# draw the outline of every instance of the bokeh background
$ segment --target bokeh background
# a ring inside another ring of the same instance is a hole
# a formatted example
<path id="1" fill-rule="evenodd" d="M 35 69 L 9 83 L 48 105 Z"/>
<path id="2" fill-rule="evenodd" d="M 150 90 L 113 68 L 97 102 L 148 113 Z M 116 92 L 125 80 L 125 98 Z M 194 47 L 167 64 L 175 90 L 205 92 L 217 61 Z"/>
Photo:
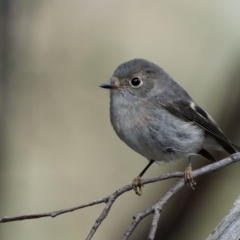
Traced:
<path id="1" fill-rule="evenodd" d="M 109 122 L 109 93 L 97 87 L 108 80 L 114 70 L 120 63 L 138 57 L 149 59 L 163 67 L 177 82 L 181 84 L 200 105 L 207 110 L 231 139 L 240 143 L 240 13 L 240 1 L 235 0 L 195 1 L 188 0 L 178 1 L 119 1 L 101 0 L 83 1 L 79 0 L 63 1 L 1 0 L 0 29 L 1 112 L 0 125 L 0 167 L 0 216 L 11 216 L 25 214 L 46 212 L 78 205 L 107 195 L 130 182 L 148 164 L 145 159 L 127 147 L 115 134 Z M 190 239 L 201 240 L 206 238 L 228 211 L 234 200 L 239 195 L 240 165 L 238 163 L 214 173 L 197 179 L 196 191 L 186 187 L 172 199 L 162 213 L 157 239 Z M 53 219 L 47 218 L 10 223 L 0 224 L 0 240 L 50 239 L 85 239 L 104 205 L 100 205 L 63 215 Z M 176 180 L 169 180 L 145 186 L 143 196 L 139 197 L 132 192 L 126 193 L 116 201 L 109 215 L 97 231 L 94 239 L 120 239 L 132 220 L 133 215 L 148 208 L 163 196 Z M 171 164 L 153 167 L 146 173 L 145 178 L 171 171 L 185 170 L 187 159 Z M 151 218 L 147 218 L 140 224 L 130 239 L 139 240 L 146 239 Z M 208 164 L 206 160 L 194 157 L 193 168 Z"/>

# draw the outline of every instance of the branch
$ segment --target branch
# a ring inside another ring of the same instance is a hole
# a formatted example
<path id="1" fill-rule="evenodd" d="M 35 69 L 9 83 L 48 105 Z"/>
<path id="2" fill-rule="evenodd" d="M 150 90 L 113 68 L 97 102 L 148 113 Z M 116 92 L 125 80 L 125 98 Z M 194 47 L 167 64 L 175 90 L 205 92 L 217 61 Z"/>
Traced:
<path id="1" fill-rule="evenodd" d="M 182 177 L 160 200 L 160 201 L 148 209 L 143 212 L 138 214 L 134 217 L 134 221 L 132 223 L 126 231 L 122 239 L 122 240 L 126 240 L 130 237 L 137 226 L 141 221 L 143 219 L 149 215 L 153 213 L 153 217 L 148 237 L 148 240 L 153 240 L 155 236 L 158 225 L 158 222 L 160 218 L 160 214 L 164 206 L 172 196 L 178 192 L 184 185 L 184 180 Z M 238 161 L 240 161 L 240 153 L 236 153 L 224 159 L 214 163 L 193 171 L 192 174 L 193 178 L 195 178 L 199 176 L 204 175 L 210 172 L 213 172 L 226 166 Z"/>
<path id="2" fill-rule="evenodd" d="M 154 239 L 160 217 L 161 212 L 164 206 L 172 196 L 184 186 L 184 182 L 183 178 L 184 174 L 183 172 L 174 172 L 165 174 L 155 177 L 142 180 L 142 184 L 146 185 L 147 184 L 168 179 L 173 178 L 181 178 L 159 201 L 159 202 L 143 212 L 136 215 L 133 222 L 125 233 L 123 239 L 128 239 L 142 219 L 151 214 L 153 214 L 153 218 L 148 238 L 150 240 Z M 89 236 L 85 239 L 89 240 L 91 239 L 103 221 L 107 216 L 110 211 L 113 204 L 118 197 L 124 193 L 133 189 L 132 184 L 129 184 L 119 189 L 108 196 L 100 199 L 95 200 L 91 202 L 74 207 L 45 213 L 34 214 L 17 216 L 13 217 L 3 217 L 0 221 L 0 223 L 10 222 L 23 220 L 40 218 L 45 217 L 55 217 L 62 214 L 75 211 L 76 210 L 87 207 L 102 203 L 106 203 L 105 207 L 99 217 L 98 217 L 90 231 Z M 214 163 L 201 168 L 192 172 L 192 176 L 195 178 L 197 177 L 217 170 L 235 162 L 240 161 L 240 153 L 236 153 L 224 159 Z"/>
<path id="3" fill-rule="evenodd" d="M 3 223 L 17 221 L 33 219 L 41 218 L 46 217 L 56 217 L 62 214 L 72 212 L 76 210 L 84 208 L 98 204 L 103 203 L 108 203 L 108 202 L 111 197 L 115 200 L 118 197 L 124 193 L 133 189 L 132 184 L 129 184 L 119 189 L 115 192 L 108 196 L 100 199 L 94 200 L 91 202 L 74 207 L 58 210 L 53 211 L 44 213 L 33 214 L 10 217 L 6 216 L 1 219 L 0 218 L 0 223 Z M 182 177 L 184 173 L 180 172 L 172 172 L 174 173 L 169 173 L 165 174 L 155 177 L 147 179 L 143 179 L 142 182 L 143 184 L 147 184 L 155 182 L 172 178 L 178 178 Z"/>
<path id="4" fill-rule="evenodd" d="M 215 240 L 220 239 L 222 240 L 239 239 L 240 233 L 240 195 L 235 201 L 228 213 L 221 222 L 210 235 L 207 239 L 208 240 Z"/>
<path id="5" fill-rule="evenodd" d="M 160 214 L 163 208 L 163 207 L 172 196 L 184 186 L 184 179 L 182 178 L 164 195 L 159 202 L 154 205 L 143 212 L 138 214 L 132 218 L 134 218 L 134 220 L 127 230 L 126 231 L 122 239 L 123 240 L 127 240 L 132 234 L 134 230 L 141 221 L 143 219 L 149 215 L 153 213 L 153 218 L 150 230 L 148 237 L 148 240 L 153 240 L 155 236 L 156 231 L 158 226 L 158 222 L 160 218 Z"/>

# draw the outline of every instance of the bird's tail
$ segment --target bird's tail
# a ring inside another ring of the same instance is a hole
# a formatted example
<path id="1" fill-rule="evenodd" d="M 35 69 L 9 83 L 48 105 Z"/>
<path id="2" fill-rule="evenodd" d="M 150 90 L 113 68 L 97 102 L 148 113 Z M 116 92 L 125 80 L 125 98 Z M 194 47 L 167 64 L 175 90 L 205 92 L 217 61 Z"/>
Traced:
<path id="1" fill-rule="evenodd" d="M 240 146 L 232 142 L 231 143 L 231 144 L 234 148 L 236 151 L 236 152 L 240 152 Z"/>

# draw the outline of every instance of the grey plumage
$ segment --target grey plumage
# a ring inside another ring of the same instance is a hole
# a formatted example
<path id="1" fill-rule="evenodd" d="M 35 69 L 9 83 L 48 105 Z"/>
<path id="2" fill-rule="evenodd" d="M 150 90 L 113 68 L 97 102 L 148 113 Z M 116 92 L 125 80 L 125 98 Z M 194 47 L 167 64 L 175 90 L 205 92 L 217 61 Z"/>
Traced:
<path id="1" fill-rule="evenodd" d="M 212 161 L 215 159 L 208 151 L 208 149 L 226 150 L 230 155 L 240 150 L 239 146 L 233 143 L 228 139 L 208 113 L 198 106 L 183 88 L 178 84 L 160 67 L 153 63 L 143 59 L 134 59 L 120 65 L 114 72 L 110 83 L 103 84 L 101 87 L 110 88 L 110 114 L 113 127 L 117 134 L 128 146 L 148 159 L 152 159 L 156 161 L 166 161 L 198 154 Z"/>

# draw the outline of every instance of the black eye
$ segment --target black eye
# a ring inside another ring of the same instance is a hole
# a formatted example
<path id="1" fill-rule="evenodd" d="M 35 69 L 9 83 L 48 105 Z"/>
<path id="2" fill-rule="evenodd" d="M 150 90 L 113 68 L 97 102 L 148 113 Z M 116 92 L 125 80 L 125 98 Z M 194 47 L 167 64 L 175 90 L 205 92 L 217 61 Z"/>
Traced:
<path id="1" fill-rule="evenodd" d="M 139 78 L 135 77 L 136 78 L 133 78 L 130 82 L 133 87 L 137 87 L 141 85 L 142 83 L 142 82 Z"/>

